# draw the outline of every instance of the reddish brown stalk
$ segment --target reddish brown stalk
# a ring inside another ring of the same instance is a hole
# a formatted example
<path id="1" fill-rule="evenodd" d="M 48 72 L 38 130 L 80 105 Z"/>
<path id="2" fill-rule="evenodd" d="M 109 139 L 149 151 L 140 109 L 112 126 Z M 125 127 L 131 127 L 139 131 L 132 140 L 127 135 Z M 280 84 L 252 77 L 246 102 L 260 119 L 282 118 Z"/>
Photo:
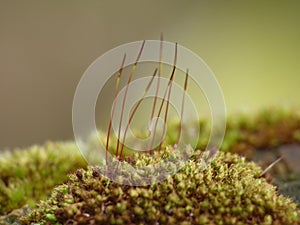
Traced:
<path id="1" fill-rule="evenodd" d="M 187 89 L 188 81 L 188 76 L 189 70 L 187 69 L 185 78 L 184 87 L 184 91 L 182 99 L 181 114 L 180 120 L 179 123 L 178 132 L 178 136 L 176 141 L 175 144 L 178 145 L 181 134 L 182 125 L 182 121 L 184 109 L 185 97 Z"/>
<path id="2" fill-rule="evenodd" d="M 110 120 L 108 130 L 106 144 L 106 167 L 107 169 L 108 159 L 108 154 L 109 142 L 111 129 L 113 116 L 114 116 L 116 102 L 116 98 L 118 94 L 119 88 L 120 79 L 122 74 L 125 61 L 126 57 L 126 55 L 125 53 L 119 70 L 118 75 L 116 82 L 116 86 L 115 91 L 114 100 L 112 108 L 112 113 L 110 117 Z"/>
<path id="3" fill-rule="evenodd" d="M 157 68 L 156 68 L 149 83 L 148 84 L 142 96 L 137 103 L 134 108 L 130 115 L 130 116 L 125 129 L 123 139 L 121 146 L 120 155 L 120 159 L 122 156 L 122 155 L 125 143 L 126 135 L 131 122 L 137 110 L 144 99 L 145 95 L 147 94 L 149 89 L 152 84 L 154 78 L 157 72 Z"/>
<path id="4" fill-rule="evenodd" d="M 160 42 L 160 52 L 159 61 L 158 78 L 157 83 L 155 96 L 154 98 L 152 110 L 150 120 L 151 123 L 154 117 L 155 109 L 156 109 L 157 99 L 160 83 L 161 74 L 162 68 L 162 62 L 163 46 L 163 36 L 161 33 Z M 151 134 L 152 130 L 150 130 L 150 135 L 148 136 L 151 137 Z M 150 143 L 150 141 L 149 143 L 148 141 L 148 147 Z M 149 142 L 150 140 L 150 138 L 149 137 Z M 148 149 L 149 151 L 149 148 Z"/>
<path id="5" fill-rule="evenodd" d="M 171 75 L 169 79 L 168 85 L 165 91 L 164 96 L 161 103 L 157 117 L 157 118 L 159 118 L 162 111 L 163 106 L 165 101 L 165 96 L 166 98 L 167 91 L 169 91 L 168 94 L 168 98 L 167 103 L 164 120 L 163 131 L 162 135 L 163 134 L 165 130 L 165 125 L 167 121 L 168 110 L 170 98 L 172 85 L 174 79 L 174 75 L 176 70 L 177 56 L 177 42 L 175 45 L 175 54 L 174 58 L 173 69 Z M 152 148 L 154 139 L 155 137 L 158 120 L 158 119 L 155 122 L 155 125 L 153 130 L 154 132 L 150 148 Z M 162 144 L 162 140 L 160 141 L 159 150 L 160 150 Z"/>
<path id="6" fill-rule="evenodd" d="M 167 122 L 168 113 L 170 102 L 171 91 L 174 78 L 175 71 L 176 69 L 177 53 L 177 42 L 176 45 L 175 54 L 174 65 L 171 78 L 169 86 L 168 97 L 166 105 L 165 115 L 164 119 L 163 130 L 162 134 L 164 134 Z M 160 144 L 158 149 L 160 152 L 162 145 L 162 141 L 161 139 Z"/>
<path id="7" fill-rule="evenodd" d="M 160 53 L 159 62 L 158 79 L 157 84 L 155 97 L 154 99 L 152 111 L 151 116 L 151 120 L 153 119 L 155 111 L 157 100 L 158 93 L 160 84 L 160 80 L 162 68 L 162 62 L 163 46 L 163 36 L 161 33 L 160 44 Z"/>
<path id="8" fill-rule="evenodd" d="M 133 66 L 127 83 L 126 87 L 122 104 L 122 109 L 120 118 L 118 134 L 117 142 L 116 153 L 116 157 L 118 157 L 118 153 L 120 140 L 120 136 L 122 123 L 124 110 L 125 106 L 126 100 L 128 89 L 130 84 L 135 70 L 138 62 L 140 58 L 144 47 L 145 41 L 145 39 L 142 44 L 139 52 L 135 62 Z"/>

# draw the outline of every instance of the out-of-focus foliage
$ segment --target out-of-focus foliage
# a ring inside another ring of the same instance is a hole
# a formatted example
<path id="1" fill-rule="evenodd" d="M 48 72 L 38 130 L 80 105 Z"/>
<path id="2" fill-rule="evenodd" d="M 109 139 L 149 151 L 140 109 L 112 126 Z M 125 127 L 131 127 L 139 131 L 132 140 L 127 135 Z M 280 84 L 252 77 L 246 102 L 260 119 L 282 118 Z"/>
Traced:
<path id="1" fill-rule="evenodd" d="M 86 164 L 79 152 L 76 145 L 72 142 L 60 143 L 49 142 L 42 146 L 33 146 L 26 149 L 16 149 L 11 152 L 8 151 L 0 154 L 0 215 L 27 204 L 34 206 L 36 201 L 41 199 L 45 199 L 55 185 L 63 183 L 67 178 L 67 174 L 77 169 L 86 167 Z"/>

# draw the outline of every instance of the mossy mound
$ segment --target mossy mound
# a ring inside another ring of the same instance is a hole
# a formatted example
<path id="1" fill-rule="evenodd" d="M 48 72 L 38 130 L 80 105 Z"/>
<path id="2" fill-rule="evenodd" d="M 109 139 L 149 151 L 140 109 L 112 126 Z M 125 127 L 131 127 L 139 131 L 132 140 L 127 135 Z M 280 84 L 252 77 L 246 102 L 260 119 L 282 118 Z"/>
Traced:
<path id="1" fill-rule="evenodd" d="M 266 150 L 277 147 L 281 145 L 300 143 L 300 112 L 295 110 L 287 110 L 275 108 L 271 108 L 260 112 L 254 116 L 238 114 L 239 115 L 232 115 L 227 119 L 226 132 L 221 148 L 222 151 L 228 151 L 238 153 L 246 156 L 251 159 L 252 154 L 256 150 Z"/>
<path id="2" fill-rule="evenodd" d="M 289 199 L 278 194 L 273 186 L 260 176 L 262 171 L 253 163 L 246 162 L 244 158 L 234 154 L 219 152 L 211 163 L 203 170 L 199 170 L 204 162 L 199 159 L 199 150 L 183 167 L 180 171 L 163 182 L 141 187 L 125 186 L 114 182 L 110 182 L 106 177 L 102 176 L 98 167 L 91 167 L 86 170 L 81 169 L 70 176 L 68 182 L 55 188 L 49 199 L 38 204 L 38 208 L 21 220 L 25 224 L 136 224 L 235 224 L 300 224 L 300 215 L 296 205 Z"/>
<path id="3" fill-rule="evenodd" d="M 81 156 L 75 144 L 71 142 L 67 143 L 58 143 L 49 142 L 42 146 L 33 146 L 26 149 L 16 149 L 13 151 L 8 151 L 0 154 L 0 215 L 21 207 L 26 204 L 34 207 L 36 200 L 45 199 L 51 191 L 55 185 L 60 184 L 66 181 L 68 173 L 73 172 L 77 169 L 86 167 L 86 163 Z"/>
<path id="4" fill-rule="evenodd" d="M 85 168 L 86 164 L 83 160 L 74 142 L 65 143 L 61 142 L 50 142 L 42 146 L 34 146 L 24 149 L 17 149 L 12 152 L 5 152 L 0 154 L 0 214 L 6 214 L 27 204 L 34 207 L 37 200 L 46 198 L 56 185 L 64 183 L 67 179 L 67 174 L 80 168 Z M 243 210 L 240 216 L 248 214 L 249 218 L 247 222 L 230 211 L 234 209 L 230 205 L 236 200 L 229 199 L 233 196 L 235 198 L 234 192 L 238 193 L 237 186 L 230 186 L 234 181 L 230 176 L 235 173 L 230 170 L 222 182 L 218 180 L 212 181 L 227 189 L 225 193 L 230 203 L 218 207 L 214 205 L 219 198 L 212 199 L 212 194 L 217 191 L 212 187 L 208 187 L 208 182 L 195 181 L 193 176 L 182 175 L 184 183 L 190 185 L 194 180 L 197 186 L 208 189 L 210 194 L 201 193 L 197 203 L 191 194 L 191 200 L 193 204 L 193 209 L 199 212 L 205 224 L 217 224 L 244 223 L 253 224 L 263 221 L 273 224 L 291 224 L 300 224 L 291 220 L 286 223 L 283 218 L 294 217 L 292 210 L 297 215 L 297 210 L 291 202 L 275 193 L 275 187 L 266 183 L 259 175 L 258 168 L 254 166 L 254 171 L 249 171 L 250 164 L 243 162 L 246 169 L 253 178 L 249 179 L 252 183 L 247 189 L 244 183 L 242 187 L 248 190 L 256 185 L 257 190 L 252 188 L 259 195 L 249 195 L 246 203 L 245 196 L 238 197 L 240 202 L 236 206 Z M 295 144 L 300 143 L 300 116 L 298 112 L 275 109 L 268 109 L 252 117 L 248 115 L 232 115 L 228 118 L 225 138 L 220 150 L 237 153 L 246 156 L 246 160 L 252 160 L 255 151 L 274 151 L 275 148 L 284 144 Z M 76 176 L 72 175 L 67 186 L 77 190 L 82 189 L 84 194 L 89 197 L 78 200 L 72 191 L 63 192 L 64 185 L 60 186 L 52 192 L 52 197 L 47 201 L 42 203 L 26 221 L 41 221 L 38 223 L 53 223 L 61 218 L 56 211 L 65 213 L 71 208 L 90 209 L 86 202 L 91 194 L 85 189 L 87 180 L 95 184 L 100 181 L 111 189 L 121 187 L 125 199 L 129 199 L 127 190 L 152 190 L 152 194 L 157 190 L 154 186 L 143 188 L 124 187 L 111 183 L 102 177 L 94 177 L 90 174 L 98 168 L 89 168 L 88 172 L 82 169 L 83 179 L 80 187 Z M 196 223 L 195 217 L 182 209 L 185 205 L 173 207 L 169 212 L 164 208 L 168 201 L 167 195 L 158 197 L 166 202 L 154 206 L 159 218 L 165 217 L 167 221 L 179 213 L 183 210 L 186 223 Z M 95 205 L 95 213 L 79 214 L 74 213 L 67 217 L 69 223 L 79 224 L 82 219 L 84 222 L 97 221 L 95 216 L 99 209 L 101 203 Z M 276 196 L 273 203 L 280 202 L 277 206 L 272 205 L 271 210 L 253 202 L 267 192 Z M 200 122 L 202 134 L 197 145 L 200 150 L 205 148 L 210 130 L 209 122 L 204 120 Z M 298 195 L 298 180 L 293 180 L 293 187 L 289 184 L 279 185 L 279 190 L 291 197 Z M 167 186 L 170 193 L 177 192 L 181 194 L 180 185 L 174 182 L 175 176 L 157 186 Z M 177 124 L 170 124 L 170 129 L 164 145 L 173 144 L 176 136 Z M 100 213 L 104 219 L 99 222 L 101 224 L 103 220 L 117 221 L 121 214 L 116 214 L 116 207 L 107 207 L 113 212 L 108 216 Z M 148 198 L 139 195 L 138 199 L 133 199 L 128 202 L 133 203 L 144 209 L 148 208 L 139 205 Z M 62 204 L 53 203 L 56 193 L 63 193 Z M 95 189 L 96 196 L 103 195 L 110 199 L 111 194 L 99 189 Z M 245 211 L 245 205 L 250 202 L 253 206 L 252 213 Z M 213 166 L 215 161 L 211 168 L 199 173 L 206 177 L 205 171 L 216 171 Z M 221 153 L 217 157 L 217 162 L 220 157 L 224 158 L 233 156 Z M 234 165 L 227 160 L 222 168 Z M 226 209 L 224 213 L 219 213 L 218 208 Z M 5 215 L 0 222 L 5 221 L 9 218 Z M 134 214 L 133 207 L 126 210 Z M 46 205 L 50 206 L 47 211 L 42 208 Z M 282 187 L 288 188 L 288 192 L 282 191 Z M 228 182 L 226 187 L 224 182 L 231 179 L 232 183 Z M 189 202 L 184 198 L 186 208 Z M 264 182 L 260 186 L 254 182 Z M 73 202 L 67 203 L 69 196 Z M 105 202 L 105 207 L 113 204 Z M 13 221 L 18 221 L 19 213 Z M 190 163 L 198 164 L 194 159 Z M 236 180 L 242 180 L 236 175 Z M 207 208 L 201 207 L 207 203 Z M 263 210 L 265 210 L 265 214 L 259 213 Z M 219 222 L 212 217 L 219 218 Z M 230 221 L 230 217 L 237 218 Z M 200 205 L 201 209 L 196 210 Z M 178 219 L 176 223 L 182 221 Z M 173 189 L 169 188 L 173 185 Z M 198 196 L 197 192 L 193 192 Z"/>

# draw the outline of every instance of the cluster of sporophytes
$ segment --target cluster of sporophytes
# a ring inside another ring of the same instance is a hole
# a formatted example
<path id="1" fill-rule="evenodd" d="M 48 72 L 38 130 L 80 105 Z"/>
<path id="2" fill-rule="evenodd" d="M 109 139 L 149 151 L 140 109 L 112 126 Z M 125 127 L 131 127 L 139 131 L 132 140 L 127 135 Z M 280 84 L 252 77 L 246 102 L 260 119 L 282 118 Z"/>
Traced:
<path id="1" fill-rule="evenodd" d="M 45 199 L 51 191 L 55 185 L 63 183 L 68 179 L 67 174 L 74 171 L 79 168 L 86 168 L 86 163 L 82 158 L 76 146 L 73 142 L 57 143 L 49 142 L 42 146 L 33 146 L 26 149 L 16 149 L 12 151 L 8 151 L 1 153 L 0 158 L 0 215 L 21 207 L 26 204 L 28 204 L 33 207 L 38 199 Z"/>
<path id="2" fill-rule="evenodd" d="M 245 159 L 235 154 L 221 152 L 217 153 L 213 161 L 203 170 L 198 168 L 203 168 L 202 151 L 196 151 L 190 160 L 186 162 L 179 172 L 159 183 L 154 183 L 150 185 L 137 187 L 128 185 L 121 185 L 106 178 L 100 167 L 90 167 L 86 169 L 80 169 L 70 175 L 68 182 L 55 188 L 48 200 L 40 202 L 35 210 L 28 215 L 22 218 L 22 223 L 27 224 L 148 224 L 272 224 L 300 224 L 300 213 L 295 204 L 289 199 L 278 194 L 273 186 L 261 177 L 262 170 L 251 162 L 246 162 Z M 157 154 L 149 156 L 143 154 L 136 158 L 135 164 L 152 164 L 158 157 L 161 159 L 173 153 L 174 149 L 170 147 L 163 152 L 164 156 Z"/>

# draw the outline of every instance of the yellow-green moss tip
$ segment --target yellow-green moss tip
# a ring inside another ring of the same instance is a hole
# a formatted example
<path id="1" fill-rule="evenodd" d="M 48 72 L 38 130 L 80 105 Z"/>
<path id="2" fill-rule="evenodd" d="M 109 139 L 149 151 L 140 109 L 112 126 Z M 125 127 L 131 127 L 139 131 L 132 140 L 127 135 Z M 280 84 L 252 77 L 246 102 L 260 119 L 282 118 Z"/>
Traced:
<path id="1" fill-rule="evenodd" d="M 74 224 L 196 224 L 299 224 L 299 211 L 296 206 L 291 200 L 280 195 L 276 192 L 275 187 L 267 183 L 265 179 L 260 177 L 261 169 L 253 163 L 249 163 L 237 155 L 219 152 L 211 164 L 203 171 L 199 170 L 200 164 L 197 155 L 187 162 L 185 166 L 177 173 L 163 182 L 143 187 L 124 186 L 110 181 L 99 173 L 99 168 L 91 167 L 86 170 L 82 169 L 71 175 L 68 182 L 55 188 L 48 200 L 41 202 L 31 214 L 22 219 L 23 224 L 63 224 L 68 221 Z"/>

